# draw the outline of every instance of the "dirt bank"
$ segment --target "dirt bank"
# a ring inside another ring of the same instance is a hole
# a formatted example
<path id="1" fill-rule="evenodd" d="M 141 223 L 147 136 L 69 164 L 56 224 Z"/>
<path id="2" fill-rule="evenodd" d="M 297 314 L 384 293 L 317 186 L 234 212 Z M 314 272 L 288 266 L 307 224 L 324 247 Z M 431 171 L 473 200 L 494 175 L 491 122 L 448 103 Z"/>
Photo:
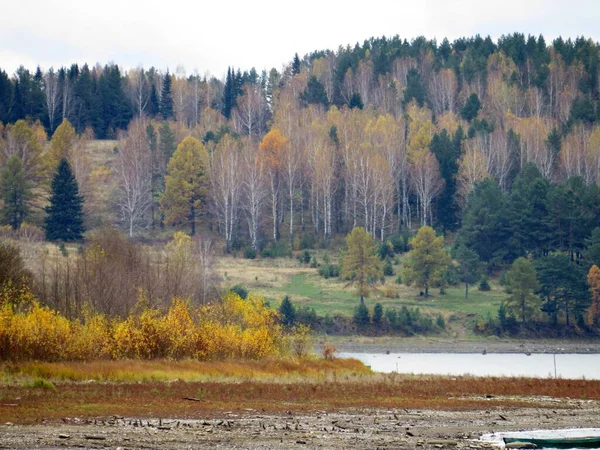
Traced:
<path id="1" fill-rule="evenodd" d="M 171 449 L 211 448 L 216 449 L 297 449 L 308 448 L 331 449 L 382 449 L 491 448 L 478 440 L 481 434 L 489 432 L 542 428 L 595 427 L 600 413 L 600 402 L 585 400 L 560 400 L 542 397 L 528 399 L 533 403 L 547 407 L 508 408 L 494 405 L 500 398 L 489 398 L 489 408 L 483 411 L 443 411 L 395 409 L 372 409 L 305 413 L 263 414 L 253 410 L 208 413 L 204 419 L 188 420 L 172 417 L 159 419 L 116 417 L 89 419 L 69 418 L 37 425 L 0 425 L 0 448 L 41 449 L 101 448 L 144 449 L 152 448 Z"/>

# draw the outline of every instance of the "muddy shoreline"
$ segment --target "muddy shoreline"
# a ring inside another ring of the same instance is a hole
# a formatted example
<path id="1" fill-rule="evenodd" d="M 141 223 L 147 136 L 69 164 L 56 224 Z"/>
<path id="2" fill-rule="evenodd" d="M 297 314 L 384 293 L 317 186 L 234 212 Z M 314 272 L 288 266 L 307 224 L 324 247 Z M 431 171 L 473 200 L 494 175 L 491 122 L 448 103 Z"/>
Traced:
<path id="1" fill-rule="evenodd" d="M 490 449 L 490 445 L 479 441 L 481 435 L 487 433 L 528 429 L 549 429 L 597 426 L 597 418 L 600 414 L 600 401 L 557 399 L 542 397 L 531 397 L 532 407 L 509 408 L 494 404 L 501 398 L 489 398 L 489 408 L 482 411 L 453 411 L 393 409 L 369 409 L 338 411 L 318 411 L 310 413 L 289 411 L 284 414 L 267 414 L 252 410 L 215 412 L 200 419 L 170 418 L 133 418 L 121 417 L 93 418 L 69 418 L 37 425 L 0 424 L 0 449 L 94 449 L 103 448 L 144 449 L 157 448 L 178 450 L 196 448 L 231 449 L 366 449 L 426 449 L 451 448 Z"/>
<path id="2" fill-rule="evenodd" d="M 325 345 L 330 344 L 336 347 L 337 352 L 350 353 L 481 353 L 534 353 L 559 354 L 563 353 L 582 354 L 595 354 L 600 353 L 600 339 L 584 341 L 554 340 L 544 340 L 540 341 L 524 340 L 473 341 L 414 338 L 360 338 L 350 337 L 346 339 L 339 337 L 329 339 L 320 337 L 315 344 L 315 352 L 320 353 Z"/>

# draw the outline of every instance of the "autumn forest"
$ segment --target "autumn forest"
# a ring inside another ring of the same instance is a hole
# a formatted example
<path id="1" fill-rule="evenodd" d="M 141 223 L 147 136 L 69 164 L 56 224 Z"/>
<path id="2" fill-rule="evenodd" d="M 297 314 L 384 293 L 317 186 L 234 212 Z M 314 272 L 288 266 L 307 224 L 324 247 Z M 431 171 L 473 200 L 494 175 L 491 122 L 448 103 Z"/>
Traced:
<path id="1" fill-rule="evenodd" d="M 2 196 L 1 217 L 8 231 L 49 229 L 47 214 L 56 168 L 66 158 L 77 184 L 84 211 L 81 234 L 114 225 L 132 239 L 147 242 L 181 230 L 192 236 L 209 235 L 218 241 L 218 251 L 248 257 L 286 256 L 293 250 L 342 247 L 344 235 L 361 226 L 384 248 L 387 244 L 398 254 L 410 250 L 409 240 L 421 226 L 431 226 L 445 238 L 455 260 L 461 247 L 473 252 L 487 275 L 497 277 L 520 259 L 535 261 L 538 280 L 530 285 L 544 301 L 542 309 L 555 324 L 565 313 L 593 325 L 599 318 L 589 308 L 600 296 L 588 293 L 588 272 L 600 259 L 600 45 L 586 38 L 547 40 L 514 32 L 495 40 L 479 36 L 439 42 L 425 39 L 371 38 L 355 45 L 294 56 L 284 68 L 261 72 L 230 67 L 224 79 L 187 72 L 183 67 L 122 69 L 113 64 L 29 69 L 21 67 L 12 75 L 0 70 L 0 157 Z M 109 167 L 84 150 L 99 139 L 110 143 L 114 161 Z M 103 208 L 94 208 L 101 191 L 109 192 Z M 554 273 L 567 273 L 571 278 L 552 278 Z"/>

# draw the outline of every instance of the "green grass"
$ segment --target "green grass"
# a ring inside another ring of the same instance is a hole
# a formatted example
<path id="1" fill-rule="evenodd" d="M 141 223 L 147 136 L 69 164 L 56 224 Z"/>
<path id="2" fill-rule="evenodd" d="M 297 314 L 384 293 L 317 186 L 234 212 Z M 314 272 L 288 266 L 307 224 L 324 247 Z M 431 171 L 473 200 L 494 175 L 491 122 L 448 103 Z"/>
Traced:
<path id="1" fill-rule="evenodd" d="M 464 287 L 452 287 L 447 289 L 445 294 L 441 295 L 436 292 L 427 299 L 422 297 L 408 298 L 402 301 L 404 305 L 423 307 L 434 310 L 456 312 L 462 312 L 466 314 L 475 314 L 484 317 L 489 313 L 493 315 L 496 313 L 502 301 L 507 295 L 499 288 L 486 292 L 478 291 L 476 287 L 469 288 L 468 300 L 464 296 Z"/>
<path id="2" fill-rule="evenodd" d="M 468 299 L 464 299 L 464 286 L 451 287 L 447 289 L 445 294 L 441 295 L 437 289 L 431 289 L 429 298 L 418 297 L 418 288 L 394 285 L 394 277 L 387 277 L 386 286 L 392 285 L 398 290 L 399 298 L 385 298 L 382 293 L 383 286 L 378 286 L 367 300 L 367 304 L 370 308 L 376 303 L 381 303 L 384 308 L 419 307 L 424 311 L 428 311 L 436 314 L 448 315 L 456 313 L 467 315 L 477 315 L 484 318 L 489 314 L 495 315 L 502 301 L 506 296 L 502 288 L 498 286 L 492 281 L 492 290 L 487 292 L 479 291 L 475 286 L 470 287 Z M 288 284 L 281 288 L 281 294 L 269 297 L 276 300 L 278 305 L 282 295 L 289 295 L 296 305 L 314 308 L 319 315 L 332 314 L 352 315 L 359 300 L 352 287 L 344 289 L 345 283 L 337 279 L 326 280 L 315 274 L 299 273 L 292 276 Z"/>
<path id="3" fill-rule="evenodd" d="M 56 391 L 56 387 L 55 386 L 52 382 L 47 380 L 43 378 L 37 378 L 33 380 L 25 383 L 24 387 L 28 388 L 37 389 Z"/>

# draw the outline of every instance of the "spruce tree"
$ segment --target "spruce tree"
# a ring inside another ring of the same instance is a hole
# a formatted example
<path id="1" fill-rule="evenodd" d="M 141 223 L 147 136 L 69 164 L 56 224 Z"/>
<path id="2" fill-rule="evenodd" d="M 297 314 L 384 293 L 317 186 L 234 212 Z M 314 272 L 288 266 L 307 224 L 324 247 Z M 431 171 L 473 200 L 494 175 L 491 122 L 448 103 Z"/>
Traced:
<path id="1" fill-rule="evenodd" d="M 161 126 L 159 130 L 160 139 L 159 148 L 164 155 L 167 165 L 177 147 L 176 139 L 175 135 L 173 131 L 167 122 L 164 122 Z"/>
<path id="2" fill-rule="evenodd" d="M 283 299 L 278 311 L 279 311 L 281 323 L 287 327 L 291 327 L 295 325 L 296 319 L 296 310 L 289 296 L 286 295 Z"/>
<path id="3" fill-rule="evenodd" d="M 301 65 L 301 63 L 297 52 L 294 56 L 291 69 L 292 71 L 292 75 L 296 75 L 300 73 Z"/>
<path id="4" fill-rule="evenodd" d="M 151 91 L 149 101 L 148 110 L 148 114 L 151 118 L 155 117 L 159 114 L 160 108 L 160 104 L 156 87 L 153 83 L 151 86 Z"/>
<path id="5" fill-rule="evenodd" d="M 173 106 L 173 100 L 171 94 L 171 87 L 172 81 L 171 76 L 168 69 L 163 81 L 160 102 L 160 113 L 163 119 L 167 120 L 174 117 Z"/>
<path id="6" fill-rule="evenodd" d="M 70 166 L 66 158 L 62 158 L 58 165 L 57 171 L 52 181 L 51 190 L 50 205 L 44 209 L 47 214 L 44 227 L 46 234 L 46 238 L 51 241 L 72 241 L 82 239 L 85 230 L 83 222 L 83 197 L 79 195 L 78 185 Z"/>
<path id="7" fill-rule="evenodd" d="M 3 222 L 9 224 L 13 230 L 17 230 L 29 212 L 29 206 L 28 204 L 31 199 L 31 183 L 27 181 L 21 160 L 18 156 L 14 155 L 9 158 L 5 167 L 0 173 L 0 190 L 3 202 L 3 206 L 0 216 Z"/>
<path id="8" fill-rule="evenodd" d="M 222 112 L 224 116 L 228 119 L 230 118 L 233 107 L 234 77 L 232 68 L 229 67 L 227 73 L 226 79 L 223 92 L 223 108 Z"/>
<path id="9" fill-rule="evenodd" d="M 325 107 L 327 107 L 329 102 L 328 100 L 327 93 L 324 87 L 315 76 L 311 76 L 307 83 L 307 87 L 300 96 L 301 100 L 308 104 L 321 104 Z"/>

